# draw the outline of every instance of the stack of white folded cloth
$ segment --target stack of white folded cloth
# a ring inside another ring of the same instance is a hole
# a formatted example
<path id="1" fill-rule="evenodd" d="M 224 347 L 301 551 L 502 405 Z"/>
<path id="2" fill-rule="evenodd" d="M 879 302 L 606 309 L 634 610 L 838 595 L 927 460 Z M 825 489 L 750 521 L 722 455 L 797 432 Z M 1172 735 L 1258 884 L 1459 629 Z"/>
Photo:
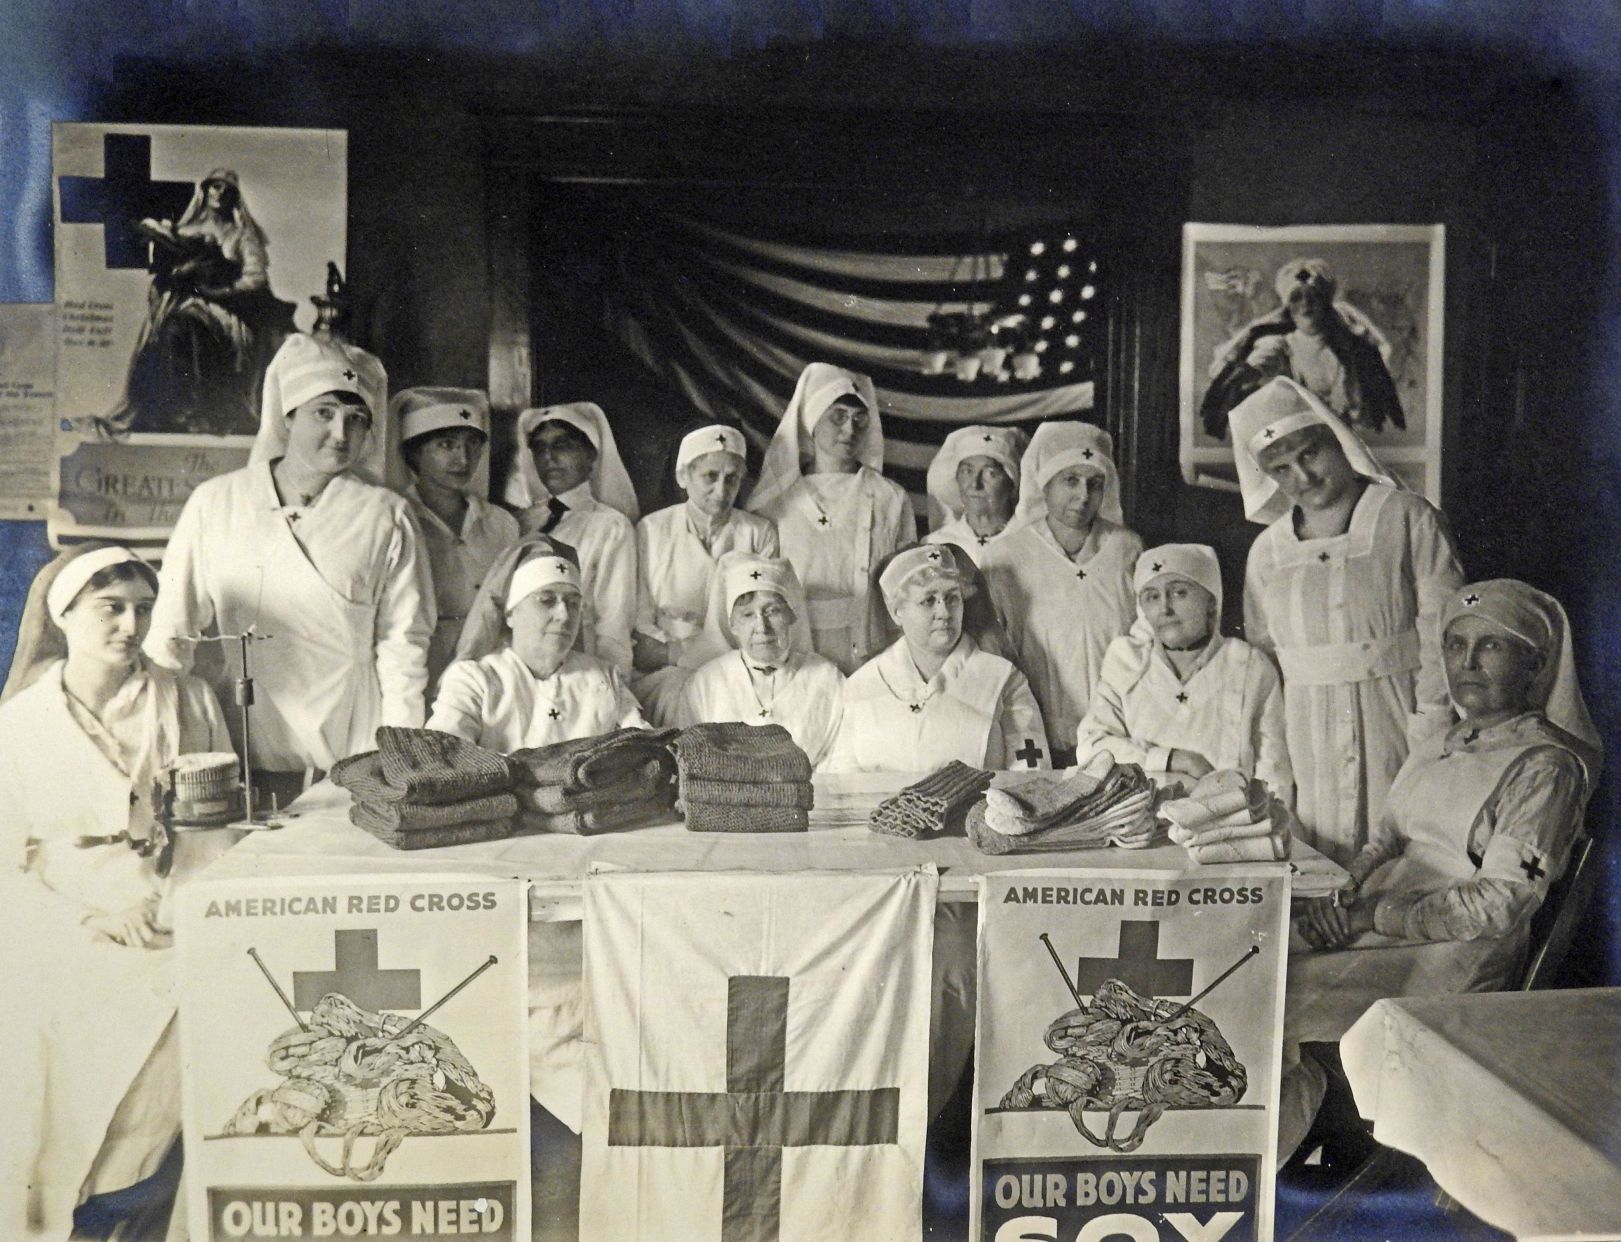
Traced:
<path id="1" fill-rule="evenodd" d="M 1155 815 L 1167 824 L 1169 839 L 1185 848 L 1193 859 L 1200 864 L 1283 860 L 1289 858 L 1290 838 L 1287 809 L 1272 798 L 1264 782 L 1249 779 L 1236 770 L 1219 770 L 1202 777 L 1186 795 L 1159 805 Z"/>
<path id="2" fill-rule="evenodd" d="M 1154 786 L 1139 766 L 1117 763 L 1104 751 L 1086 765 L 1071 772 L 1032 776 L 1004 786 L 994 784 L 968 813 L 967 833 L 980 852 L 1003 855 L 1105 847 L 1147 848 L 1162 838 L 1153 813 Z"/>

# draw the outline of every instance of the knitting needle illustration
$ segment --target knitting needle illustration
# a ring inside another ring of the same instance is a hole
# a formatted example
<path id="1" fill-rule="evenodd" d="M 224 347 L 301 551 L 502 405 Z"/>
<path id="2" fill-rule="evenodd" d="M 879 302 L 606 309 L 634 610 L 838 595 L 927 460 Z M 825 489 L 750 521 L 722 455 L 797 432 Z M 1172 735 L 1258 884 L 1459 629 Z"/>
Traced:
<path id="1" fill-rule="evenodd" d="M 488 959 L 448 992 L 438 1001 L 420 1014 L 398 1033 L 397 1039 L 408 1034 L 490 967 L 497 964 L 498 958 L 492 954 Z"/>
<path id="2" fill-rule="evenodd" d="M 1161 1021 L 1169 1022 L 1175 1020 L 1190 1009 L 1193 1005 L 1211 992 L 1227 978 L 1260 953 L 1259 945 L 1252 945 L 1237 961 L 1197 994 Z"/>
<path id="3" fill-rule="evenodd" d="M 247 952 L 300 1028 L 307 1033 L 311 1029 L 303 1020 L 285 993 L 261 959 L 255 948 L 249 947 Z"/>

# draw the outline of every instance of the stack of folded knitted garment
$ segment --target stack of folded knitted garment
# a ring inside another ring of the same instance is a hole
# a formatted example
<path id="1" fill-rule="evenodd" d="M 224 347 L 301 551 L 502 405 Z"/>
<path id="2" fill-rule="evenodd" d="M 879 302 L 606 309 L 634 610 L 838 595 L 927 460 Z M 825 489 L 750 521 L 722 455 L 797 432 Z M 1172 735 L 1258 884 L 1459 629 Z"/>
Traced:
<path id="1" fill-rule="evenodd" d="M 872 830 L 911 839 L 933 836 L 963 827 L 969 809 L 990 784 L 991 774 L 953 759 L 923 779 L 906 787 L 877 806 L 870 817 L 869 826 Z"/>
<path id="2" fill-rule="evenodd" d="M 518 795 L 522 808 L 517 830 L 589 835 L 669 820 L 673 802 L 673 760 L 668 747 L 678 731 L 623 728 L 604 734 L 515 752 L 510 759 L 518 775 Z"/>
<path id="3" fill-rule="evenodd" d="M 994 787 L 968 812 L 967 833 L 981 852 L 998 855 L 1049 852 L 1103 847 L 1146 848 L 1161 838 L 1153 813 L 1154 786 L 1136 764 L 1118 764 L 1104 751 L 1073 773 L 1030 779 L 1004 789 Z"/>
<path id="4" fill-rule="evenodd" d="M 810 760 L 781 725 L 754 726 L 737 722 L 696 724 L 682 731 L 673 744 L 678 770 L 678 797 L 689 831 L 754 833 L 806 831 L 813 797 Z"/>
<path id="5" fill-rule="evenodd" d="M 1287 810 L 1271 797 L 1263 781 L 1249 779 L 1236 770 L 1218 770 L 1200 779 L 1186 796 L 1165 803 L 1157 810 L 1158 817 L 1168 825 L 1171 840 L 1187 849 L 1190 856 L 1199 864 L 1283 860 L 1289 857 L 1290 836 Z"/>
<path id="6" fill-rule="evenodd" d="M 494 840 L 509 837 L 519 805 L 512 791 L 513 773 L 504 757 L 458 737 L 436 731 L 383 726 L 376 731 L 377 750 L 346 758 L 332 768 L 331 779 L 352 794 L 350 821 L 396 849 L 414 849 Z"/>

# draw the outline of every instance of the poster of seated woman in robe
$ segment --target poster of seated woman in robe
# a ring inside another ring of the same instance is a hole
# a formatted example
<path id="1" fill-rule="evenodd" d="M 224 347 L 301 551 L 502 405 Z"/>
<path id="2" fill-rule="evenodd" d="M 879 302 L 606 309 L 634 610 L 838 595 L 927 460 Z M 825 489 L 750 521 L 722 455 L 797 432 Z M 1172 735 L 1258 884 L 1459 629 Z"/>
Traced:
<path id="1" fill-rule="evenodd" d="M 204 479 L 243 466 L 256 431 L 264 367 L 290 331 L 313 329 L 331 263 L 342 270 L 346 262 L 347 136 L 344 131 L 61 123 L 53 126 L 53 186 L 58 336 L 56 502 L 48 525 L 53 544 L 106 536 L 137 543 L 162 542 L 191 491 Z"/>
<path id="2" fill-rule="evenodd" d="M 1028 870 L 988 874 L 981 884 L 978 952 L 979 990 L 973 1113 L 972 1238 L 985 1242 L 1114 1238 L 1259 1242 L 1272 1237 L 1289 883 L 1281 864 L 1216 866 L 1177 873 L 1151 870 Z"/>
<path id="3" fill-rule="evenodd" d="M 1231 409 L 1260 386 L 1281 374 L 1305 385 L 1342 417 L 1403 483 L 1440 504 L 1445 229 L 1439 225 L 1387 225 L 1259 227 L 1242 225 L 1185 224 L 1183 248 L 1180 397 L 1180 463 L 1186 483 L 1237 491 L 1227 416 Z"/>

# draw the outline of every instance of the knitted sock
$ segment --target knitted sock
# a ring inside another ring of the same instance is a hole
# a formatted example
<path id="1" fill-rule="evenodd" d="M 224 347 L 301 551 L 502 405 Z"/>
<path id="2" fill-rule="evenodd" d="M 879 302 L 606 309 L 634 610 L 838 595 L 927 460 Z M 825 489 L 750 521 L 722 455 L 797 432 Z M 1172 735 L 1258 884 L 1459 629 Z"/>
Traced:
<path id="1" fill-rule="evenodd" d="M 576 835 L 592 835 L 646 825 L 670 822 L 674 817 L 669 802 L 662 800 L 642 800 L 581 811 L 571 811 L 558 814 L 544 814 L 525 808 L 519 815 L 515 829 L 518 834 L 541 833 Z"/>
<path id="2" fill-rule="evenodd" d="M 433 730 L 382 726 L 376 733 L 382 776 L 390 788 L 400 791 L 392 800 L 425 803 L 453 802 L 511 790 L 514 780 L 506 758 L 457 736 Z"/>
<path id="3" fill-rule="evenodd" d="M 396 849 L 409 850 L 475 843 L 505 839 L 511 835 L 512 819 L 478 823 L 470 823 L 447 827 L 393 832 L 365 827 L 370 834 Z"/>
<path id="4" fill-rule="evenodd" d="M 592 737 L 572 739 L 542 747 L 519 750 L 510 757 L 520 772 L 520 777 L 535 785 L 555 785 L 573 792 L 611 784 L 642 768 L 650 761 L 666 758 L 669 745 L 679 731 L 672 729 L 655 730 L 623 728 Z"/>
<path id="5" fill-rule="evenodd" d="M 682 803 L 686 826 L 689 831 L 700 832 L 746 833 L 801 832 L 808 830 L 808 815 L 805 810 L 792 807 L 768 807 L 697 803 Z"/>
<path id="6" fill-rule="evenodd" d="M 672 786 L 668 759 L 653 758 L 610 783 L 587 789 L 576 789 L 556 784 L 541 784 L 531 788 L 520 788 L 519 797 L 526 807 L 543 814 L 562 814 L 614 805 L 618 803 L 661 798 L 667 807 L 672 798 L 667 792 Z"/>
<path id="7" fill-rule="evenodd" d="M 385 832 L 401 832 L 450 827 L 465 824 L 511 819 L 518 812 L 518 799 L 510 792 L 453 803 L 430 804 L 375 802 L 356 797 L 350 809 L 350 821 L 369 830 Z"/>
<path id="8" fill-rule="evenodd" d="M 938 834 L 946 829 L 953 813 L 963 809 L 989 786 L 992 774 L 953 760 L 921 780 L 907 787 L 875 808 L 868 823 L 872 830 L 913 839 Z"/>

